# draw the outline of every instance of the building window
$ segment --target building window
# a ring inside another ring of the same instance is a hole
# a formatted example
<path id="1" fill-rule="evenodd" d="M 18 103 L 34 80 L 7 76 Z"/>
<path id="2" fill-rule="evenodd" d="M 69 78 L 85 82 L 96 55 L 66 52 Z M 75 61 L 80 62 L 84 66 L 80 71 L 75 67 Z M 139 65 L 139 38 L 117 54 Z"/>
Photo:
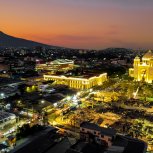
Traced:
<path id="1" fill-rule="evenodd" d="M 97 137 L 97 141 L 100 142 L 100 139 L 98 138 Z"/>
<path id="2" fill-rule="evenodd" d="M 111 141 L 113 139 L 109 138 L 108 137 L 108 141 Z"/>
<path id="3" fill-rule="evenodd" d="M 104 135 L 101 135 L 101 138 L 104 138 Z"/>
<path id="4" fill-rule="evenodd" d="M 95 134 L 98 132 L 94 131 L 94 135 Z"/>
<path id="5" fill-rule="evenodd" d="M 84 131 L 84 128 L 82 128 L 82 131 Z"/>

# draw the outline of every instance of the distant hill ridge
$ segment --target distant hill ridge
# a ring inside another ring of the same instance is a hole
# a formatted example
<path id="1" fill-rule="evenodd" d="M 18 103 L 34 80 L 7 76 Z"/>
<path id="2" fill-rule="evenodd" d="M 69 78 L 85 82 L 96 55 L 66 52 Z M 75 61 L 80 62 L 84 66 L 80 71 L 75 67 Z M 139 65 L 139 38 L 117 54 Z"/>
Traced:
<path id="1" fill-rule="evenodd" d="M 53 46 L 49 45 L 33 41 L 24 39 L 23 38 L 19 38 L 12 36 L 9 35 L 4 33 L 5 32 L 0 31 L 0 47 L 26 47 L 30 48 L 38 46 L 46 47 L 51 48 L 59 48 L 61 47 Z"/>

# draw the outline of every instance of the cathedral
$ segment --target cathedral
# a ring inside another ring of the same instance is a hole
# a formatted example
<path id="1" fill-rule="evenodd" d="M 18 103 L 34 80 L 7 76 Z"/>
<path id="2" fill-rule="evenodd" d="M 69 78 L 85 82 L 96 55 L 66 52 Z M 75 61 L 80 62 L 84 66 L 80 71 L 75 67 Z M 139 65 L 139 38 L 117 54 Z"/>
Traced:
<path id="1" fill-rule="evenodd" d="M 148 83 L 152 83 L 153 81 L 153 54 L 151 50 L 149 50 L 142 58 L 141 60 L 140 57 L 136 56 L 134 60 L 133 68 L 130 68 L 129 70 L 129 74 L 132 78 L 133 76 L 136 81 L 144 81 Z"/>

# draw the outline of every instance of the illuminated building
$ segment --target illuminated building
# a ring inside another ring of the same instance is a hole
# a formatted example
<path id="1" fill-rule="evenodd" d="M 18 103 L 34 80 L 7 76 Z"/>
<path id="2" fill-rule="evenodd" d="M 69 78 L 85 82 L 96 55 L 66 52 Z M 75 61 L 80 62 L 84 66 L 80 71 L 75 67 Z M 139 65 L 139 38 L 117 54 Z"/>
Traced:
<path id="1" fill-rule="evenodd" d="M 62 76 L 48 75 L 44 75 L 44 80 L 51 80 L 55 81 L 56 84 L 60 84 L 67 85 L 72 88 L 81 89 L 88 89 L 92 87 L 97 85 L 101 85 L 104 81 L 107 81 L 107 73 L 103 73 L 103 74 L 98 75 L 100 76 L 86 77 L 87 78 L 83 77 L 73 77 L 69 76 L 71 77 Z"/>
<path id="2" fill-rule="evenodd" d="M 133 76 L 136 81 L 144 81 L 150 83 L 152 83 L 153 79 L 153 53 L 151 51 L 150 49 L 142 58 L 142 61 L 137 55 L 134 60 L 133 68 L 130 68 L 129 70 L 129 74 L 132 78 Z"/>
<path id="3" fill-rule="evenodd" d="M 2 111 L 0 111 L 0 128 L 1 130 L 5 128 L 5 126 L 8 126 L 10 124 L 14 124 L 16 121 L 16 116 L 14 114 Z"/>
<path id="4" fill-rule="evenodd" d="M 49 71 L 53 73 L 57 71 L 65 71 L 63 72 L 70 70 L 74 68 L 74 61 L 66 59 L 58 59 L 51 62 L 48 62 L 44 64 L 40 64 L 40 63 L 36 65 L 36 70 L 42 70 Z"/>
<path id="5" fill-rule="evenodd" d="M 114 140 L 116 136 L 116 131 L 114 129 L 108 128 L 100 127 L 97 125 L 93 123 L 86 122 L 82 122 L 84 123 L 81 123 L 80 128 L 80 138 L 83 139 L 88 142 L 90 141 L 90 136 L 91 134 L 95 137 L 96 143 L 100 144 L 104 144 L 104 143 L 108 146 L 112 146 L 112 140 Z"/>

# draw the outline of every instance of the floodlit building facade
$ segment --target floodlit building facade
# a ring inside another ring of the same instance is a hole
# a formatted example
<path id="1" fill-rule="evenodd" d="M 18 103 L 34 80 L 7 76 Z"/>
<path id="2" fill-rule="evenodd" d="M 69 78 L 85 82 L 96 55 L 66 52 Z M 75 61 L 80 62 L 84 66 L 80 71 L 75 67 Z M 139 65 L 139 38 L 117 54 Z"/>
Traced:
<path id="1" fill-rule="evenodd" d="M 136 81 L 144 81 L 148 83 L 152 83 L 153 79 L 153 54 L 151 50 L 149 50 L 142 58 L 141 60 L 140 57 L 136 56 L 134 60 L 133 68 L 130 68 L 129 70 L 129 74 L 132 78 L 133 76 Z"/>
<path id="2" fill-rule="evenodd" d="M 67 85 L 72 88 L 81 89 L 88 89 L 94 87 L 92 86 L 101 85 L 103 84 L 103 82 L 107 81 L 107 73 L 103 73 L 103 74 L 98 75 L 100 76 L 95 76 L 87 78 L 81 77 L 73 77 L 69 76 L 71 77 L 62 76 L 48 75 L 44 75 L 44 80 L 53 80 L 56 84 L 60 84 Z"/>
<path id="3" fill-rule="evenodd" d="M 36 70 L 43 70 L 52 72 L 61 71 L 65 71 L 63 72 L 70 70 L 74 68 L 74 61 L 66 59 L 58 59 L 51 62 L 49 62 L 42 64 L 37 64 L 36 66 Z"/>

